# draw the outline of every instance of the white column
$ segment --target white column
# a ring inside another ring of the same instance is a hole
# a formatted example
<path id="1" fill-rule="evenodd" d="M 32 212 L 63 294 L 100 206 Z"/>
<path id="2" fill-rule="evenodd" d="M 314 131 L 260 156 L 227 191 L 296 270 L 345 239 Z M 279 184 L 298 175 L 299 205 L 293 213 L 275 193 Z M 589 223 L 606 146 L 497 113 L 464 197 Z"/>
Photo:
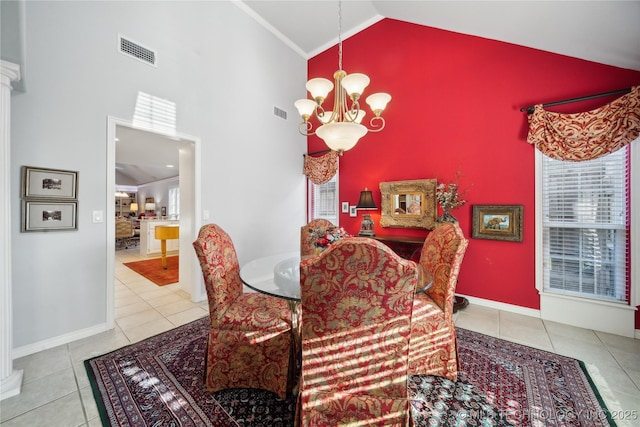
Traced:
<path id="1" fill-rule="evenodd" d="M 18 65 L 6 61 L 0 60 L 0 305 L 0 400 L 19 394 L 22 382 L 23 370 L 17 371 L 13 369 L 12 349 L 13 345 L 12 334 L 12 294 L 11 255 L 11 201 L 12 187 L 11 183 L 10 146 L 11 135 L 10 131 L 11 119 L 11 82 L 20 80 L 20 69 Z"/>

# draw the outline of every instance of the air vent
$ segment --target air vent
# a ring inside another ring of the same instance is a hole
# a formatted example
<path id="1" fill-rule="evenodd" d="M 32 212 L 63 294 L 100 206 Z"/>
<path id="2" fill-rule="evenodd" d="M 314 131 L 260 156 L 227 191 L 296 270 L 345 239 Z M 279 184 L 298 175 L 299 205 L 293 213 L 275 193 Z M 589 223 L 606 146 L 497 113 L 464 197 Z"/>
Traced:
<path id="1" fill-rule="evenodd" d="M 274 115 L 286 120 L 287 119 L 287 115 L 286 111 L 274 106 Z"/>
<path id="2" fill-rule="evenodd" d="M 155 52 L 121 36 L 119 36 L 119 48 L 120 52 L 127 55 L 135 58 L 141 61 L 151 65 L 156 65 L 156 54 Z"/>

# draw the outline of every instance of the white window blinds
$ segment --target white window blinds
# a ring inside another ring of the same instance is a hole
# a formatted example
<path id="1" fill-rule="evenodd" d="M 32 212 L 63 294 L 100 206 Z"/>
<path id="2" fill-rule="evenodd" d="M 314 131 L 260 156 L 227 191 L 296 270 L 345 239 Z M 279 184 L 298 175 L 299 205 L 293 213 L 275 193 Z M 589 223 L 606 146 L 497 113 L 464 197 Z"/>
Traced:
<path id="1" fill-rule="evenodd" d="M 313 184 L 309 179 L 309 219 L 323 218 L 329 220 L 334 224 L 338 224 L 338 190 L 337 179 L 338 173 L 330 180 L 323 184 Z"/>
<path id="2" fill-rule="evenodd" d="M 543 241 L 544 285 L 545 291 L 618 302 L 627 302 L 629 290 L 629 232 L 628 228 L 629 218 L 629 146 L 594 160 L 578 162 L 561 161 L 542 156 L 543 195 Z"/>

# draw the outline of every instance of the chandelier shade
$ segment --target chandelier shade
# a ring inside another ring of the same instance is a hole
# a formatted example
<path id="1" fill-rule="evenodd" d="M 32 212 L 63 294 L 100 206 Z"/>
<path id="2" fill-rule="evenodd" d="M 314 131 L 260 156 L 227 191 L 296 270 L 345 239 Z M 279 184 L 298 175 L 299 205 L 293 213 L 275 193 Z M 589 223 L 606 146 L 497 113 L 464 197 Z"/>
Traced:
<path id="1" fill-rule="evenodd" d="M 315 78 L 308 81 L 306 85 L 306 88 L 315 100 L 321 104 L 331 91 L 334 87 L 333 83 L 327 79 L 323 78 Z"/>
<path id="2" fill-rule="evenodd" d="M 381 115 L 391 99 L 391 95 L 384 93 L 376 93 L 367 97 L 366 101 L 373 113 L 373 117 L 369 120 L 369 128 L 361 123 L 366 113 L 361 109 L 359 100 L 370 82 L 370 78 L 366 75 L 361 73 L 347 74 L 342 68 L 342 42 L 339 30 L 339 60 L 338 69 L 334 74 L 334 83 L 325 78 L 313 78 L 308 81 L 305 86 L 312 99 L 299 99 L 294 104 L 303 120 L 299 127 L 299 132 L 305 136 L 316 135 L 322 139 L 329 148 L 341 154 L 355 146 L 360 138 L 368 132 L 380 132 L 385 126 L 385 120 Z M 333 110 L 325 111 L 322 105 L 333 89 Z M 320 124 L 314 132 L 314 124 L 310 121 L 313 116 Z M 339 21 L 341 26 L 341 2 L 339 2 Z"/>
<path id="3" fill-rule="evenodd" d="M 364 136 L 367 132 L 367 128 L 363 125 L 351 122 L 332 122 L 319 127 L 316 132 L 319 137 L 324 140 L 329 148 L 340 153 L 348 150 L 352 148 L 356 145 L 360 138 Z"/>
<path id="4" fill-rule="evenodd" d="M 369 85 L 370 81 L 369 77 L 364 74 L 360 73 L 353 73 L 345 76 L 342 80 L 342 85 L 351 98 L 358 98 L 363 93 L 365 88 Z"/>

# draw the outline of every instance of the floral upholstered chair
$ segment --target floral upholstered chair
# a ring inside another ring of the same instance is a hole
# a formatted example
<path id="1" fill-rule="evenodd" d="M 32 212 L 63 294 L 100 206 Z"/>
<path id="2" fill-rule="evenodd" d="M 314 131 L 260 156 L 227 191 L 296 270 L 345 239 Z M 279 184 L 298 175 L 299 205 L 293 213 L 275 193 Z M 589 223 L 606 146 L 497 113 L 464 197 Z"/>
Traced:
<path id="1" fill-rule="evenodd" d="M 417 294 L 414 303 L 411 331 L 409 374 L 435 375 L 443 376 L 453 380 L 457 380 L 457 361 L 456 338 L 453 316 L 454 295 L 459 271 L 468 243 L 458 225 L 451 223 L 442 223 L 426 237 L 420 257 L 420 265 L 432 273 L 434 278 L 433 284 L 426 292 Z"/>
<path id="2" fill-rule="evenodd" d="M 335 227 L 335 225 L 328 220 L 318 218 L 320 219 L 315 219 L 306 224 L 301 227 L 301 235 L 300 252 L 301 256 L 315 255 L 315 249 L 313 240 L 312 235 L 313 230 L 322 229 L 326 229 Z"/>
<path id="3" fill-rule="evenodd" d="M 415 288 L 419 279 L 419 269 L 415 262 L 401 258 L 385 245 L 375 240 L 361 237 L 353 237 L 332 243 L 321 255 L 302 260 L 300 264 L 302 316 L 302 374 L 298 406 L 298 420 L 302 426 L 334 426 L 349 425 L 408 426 L 411 421 L 407 387 L 410 326 Z"/>
<path id="4" fill-rule="evenodd" d="M 207 344 L 205 385 L 209 393 L 228 388 L 257 388 L 272 391 L 282 398 L 286 398 L 291 346 L 291 315 L 285 300 L 257 293 L 243 293 L 243 284 L 239 275 L 239 266 L 235 248 L 228 234 L 215 224 L 207 224 L 201 228 L 197 239 L 193 244 L 202 269 L 208 299 L 211 324 Z"/>

